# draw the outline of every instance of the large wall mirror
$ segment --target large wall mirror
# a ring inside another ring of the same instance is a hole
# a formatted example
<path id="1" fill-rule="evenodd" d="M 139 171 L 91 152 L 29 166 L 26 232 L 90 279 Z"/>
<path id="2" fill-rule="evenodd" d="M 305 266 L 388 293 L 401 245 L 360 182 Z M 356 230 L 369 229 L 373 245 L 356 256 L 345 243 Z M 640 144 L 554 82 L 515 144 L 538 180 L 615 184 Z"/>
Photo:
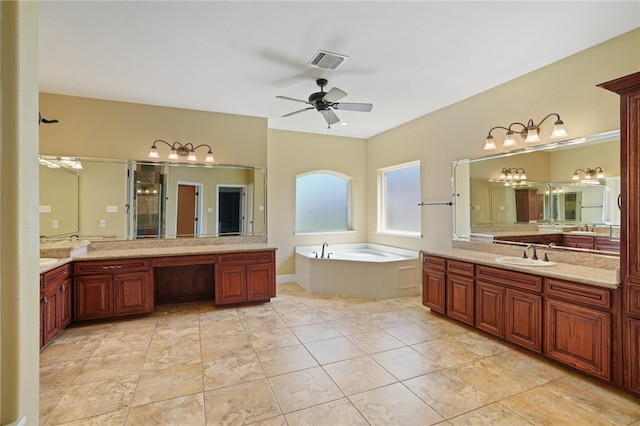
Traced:
<path id="1" fill-rule="evenodd" d="M 261 167 L 226 165 L 213 166 L 172 163 L 48 156 L 40 156 L 40 230 L 41 240 L 74 238 L 93 240 L 105 239 L 128 240 L 150 238 L 172 238 L 238 236 L 266 236 L 266 170 Z"/>
<path id="2" fill-rule="evenodd" d="M 489 234 L 506 231 L 520 231 L 548 225 L 567 226 L 581 226 L 588 225 L 615 228 L 620 226 L 620 212 L 618 202 L 620 191 L 620 178 L 619 159 L 620 153 L 619 130 L 596 135 L 531 147 L 521 148 L 510 152 L 479 158 L 454 161 L 452 170 L 455 199 L 454 224 L 454 239 L 469 239 L 474 234 Z"/>

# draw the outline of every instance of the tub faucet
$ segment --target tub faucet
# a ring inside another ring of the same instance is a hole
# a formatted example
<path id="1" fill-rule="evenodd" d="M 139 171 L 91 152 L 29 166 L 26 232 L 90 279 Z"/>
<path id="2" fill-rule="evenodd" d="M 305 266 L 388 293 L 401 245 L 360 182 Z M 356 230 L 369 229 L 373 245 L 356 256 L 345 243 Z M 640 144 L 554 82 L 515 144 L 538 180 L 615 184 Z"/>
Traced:
<path id="1" fill-rule="evenodd" d="M 531 259 L 534 260 L 538 260 L 537 254 L 537 250 L 535 245 L 531 244 L 529 244 L 525 249 L 523 254 L 523 258 L 527 258 L 527 254 L 526 256 L 527 251 L 531 248 L 532 250 L 532 254 Z"/>
<path id="2" fill-rule="evenodd" d="M 328 243 L 326 242 L 324 242 L 322 246 L 321 255 L 320 257 L 323 258 L 325 258 L 325 248 L 328 247 Z"/>

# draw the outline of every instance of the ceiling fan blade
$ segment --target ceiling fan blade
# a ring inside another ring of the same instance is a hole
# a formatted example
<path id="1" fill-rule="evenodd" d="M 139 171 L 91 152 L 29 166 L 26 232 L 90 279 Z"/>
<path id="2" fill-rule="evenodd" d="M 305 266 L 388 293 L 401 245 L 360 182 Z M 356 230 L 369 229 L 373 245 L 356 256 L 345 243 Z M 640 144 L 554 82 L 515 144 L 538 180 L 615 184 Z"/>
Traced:
<path id="1" fill-rule="evenodd" d="M 327 102 L 335 102 L 340 99 L 341 99 L 346 96 L 347 96 L 347 93 L 335 87 L 334 87 L 328 91 L 323 97 L 322 99 Z"/>
<path id="2" fill-rule="evenodd" d="M 368 103 L 339 103 L 335 103 L 331 106 L 337 110 L 344 110 L 355 111 L 370 112 L 372 109 L 372 104 Z"/>
<path id="3" fill-rule="evenodd" d="M 282 117 L 286 117 L 297 114 L 304 111 L 312 109 L 314 109 L 314 107 L 312 106 L 310 107 L 299 110 L 283 115 L 282 116 Z"/>
<path id="4" fill-rule="evenodd" d="M 281 99 L 294 101 L 309 104 L 309 102 L 305 100 L 302 100 L 289 97 L 285 96 L 276 96 L 276 98 Z"/>
<path id="5" fill-rule="evenodd" d="M 340 122 L 340 120 L 335 113 L 330 109 L 326 109 L 328 110 L 320 110 L 321 115 L 322 114 L 329 126 L 336 123 Z"/>

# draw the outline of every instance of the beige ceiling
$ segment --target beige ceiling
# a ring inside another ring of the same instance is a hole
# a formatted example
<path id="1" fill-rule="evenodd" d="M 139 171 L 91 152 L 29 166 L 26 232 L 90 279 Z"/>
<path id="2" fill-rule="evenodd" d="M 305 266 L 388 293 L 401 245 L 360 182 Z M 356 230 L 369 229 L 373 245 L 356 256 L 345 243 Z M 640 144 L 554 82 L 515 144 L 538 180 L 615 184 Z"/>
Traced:
<path id="1" fill-rule="evenodd" d="M 411 1 L 407 2 L 385 1 L 192 1 L 46 1 L 40 1 L 40 90 L 44 92 L 253 116 L 268 117 L 269 128 L 367 138 L 493 87 L 640 26 L 640 1 Z M 343 102 L 372 102 L 372 112 L 337 111 L 338 116 L 350 125 L 328 128 L 321 115 L 314 109 L 282 119 L 281 115 L 303 108 L 307 105 L 275 98 L 276 94 L 304 100 L 319 89 L 314 81 L 320 77 L 330 80 L 326 90 L 336 86 L 348 93 Z M 306 64 L 319 49 L 350 56 L 336 71 L 309 68 Z M 47 118 L 55 118 L 55 111 L 42 111 Z"/>

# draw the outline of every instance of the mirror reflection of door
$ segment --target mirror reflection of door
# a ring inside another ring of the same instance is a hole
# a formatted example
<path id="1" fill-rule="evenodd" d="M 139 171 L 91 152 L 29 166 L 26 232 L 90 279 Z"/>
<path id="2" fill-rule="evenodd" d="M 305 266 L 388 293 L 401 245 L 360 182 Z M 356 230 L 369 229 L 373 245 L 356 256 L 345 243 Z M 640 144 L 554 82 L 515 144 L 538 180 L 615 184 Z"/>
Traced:
<path id="1" fill-rule="evenodd" d="M 196 236 L 198 230 L 197 227 L 198 219 L 197 215 L 198 195 L 198 188 L 195 184 L 178 184 L 177 199 L 176 230 L 177 237 L 192 237 Z"/>
<path id="2" fill-rule="evenodd" d="M 246 186 L 243 185 L 239 186 L 218 186 L 218 235 L 241 235 L 243 231 L 245 194 Z"/>

